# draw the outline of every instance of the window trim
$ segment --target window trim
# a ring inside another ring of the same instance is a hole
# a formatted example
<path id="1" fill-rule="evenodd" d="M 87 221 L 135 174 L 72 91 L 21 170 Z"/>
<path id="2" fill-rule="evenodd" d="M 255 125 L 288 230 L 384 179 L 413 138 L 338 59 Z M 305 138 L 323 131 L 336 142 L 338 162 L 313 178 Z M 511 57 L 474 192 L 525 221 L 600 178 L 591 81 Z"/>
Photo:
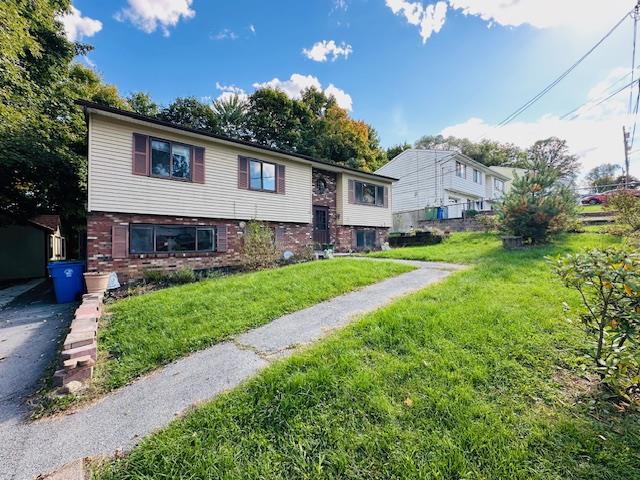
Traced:
<path id="1" fill-rule="evenodd" d="M 194 146 L 181 142 L 164 139 L 158 137 L 148 136 L 149 162 L 149 177 L 162 179 L 165 180 L 172 180 L 182 182 L 193 183 L 194 151 Z M 169 145 L 169 163 L 170 175 L 168 176 L 157 175 L 153 173 L 153 151 L 152 144 L 153 140 L 170 144 Z M 189 169 L 189 178 L 174 177 L 172 174 L 173 170 L 173 145 L 177 145 L 189 148 L 190 152 Z"/>
<path id="2" fill-rule="evenodd" d="M 365 182 L 358 180 L 353 180 L 354 198 L 355 204 L 360 205 L 377 207 L 384 208 L 385 198 L 385 186 L 369 182 Z M 372 203 L 360 201 L 358 199 L 357 189 L 358 183 L 362 185 L 364 190 L 364 186 L 371 186 L 375 187 L 375 195 L 374 202 Z M 382 193 L 381 203 L 378 203 L 378 192 L 381 191 Z"/>
<path id="3" fill-rule="evenodd" d="M 215 253 L 218 251 L 217 232 L 217 225 L 193 225 L 171 224 L 129 223 L 129 236 L 128 255 L 175 255 L 199 253 L 206 254 Z M 165 228 L 195 228 L 195 250 L 190 250 L 158 251 L 156 248 L 156 227 Z M 132 229 L 137 227 L 152 228 L 152 235 L 153 251 L 131 252 L 132 242 Z M 198 250 L 198 230 L 212 230 L 212 238 L 213 248 L 209 250 Z"/>
<path id="4" fill-rule="evenodd" d="M 247 167 L 247 179 L 248 189 L 252 191 L 257 191 L 269 193 L 277 193 L 278 187 L 278 165 L 275 163 L 254 158 L 247 158 L 248 162 Z M 272 165 L 274 168 L 274 189 L 272 190 L 263 188 L 264 184 L 264 164 Z M 252 187 L 251 180 L 251 163 L 260 163 L 260 174 L 261 188 L 256 188 Z"/>
<path id="5" fill-rule="evenodd" d="M 494 190 L 498 191 L 499 192 L 504 193 L 505 186 L 505 182 L 502 180 L 498 178 L 494 178 Z M 498 185 L 501 185 L 500 189 L 499 187 L 498 189 Z"/>
<path id="6" fill-rule="evenodd" d="M 474 183 L 481 185 L 483 184 L 483 181 L 482 174 L 481 170 L 474 168 L 473 171 L 473 179 Z"/>
<path id="7" fill-rule="evenodd" d="M 467 165 L 457 160 L 455 162 L 455 175 L 459 178 L 467 179 Z"/>

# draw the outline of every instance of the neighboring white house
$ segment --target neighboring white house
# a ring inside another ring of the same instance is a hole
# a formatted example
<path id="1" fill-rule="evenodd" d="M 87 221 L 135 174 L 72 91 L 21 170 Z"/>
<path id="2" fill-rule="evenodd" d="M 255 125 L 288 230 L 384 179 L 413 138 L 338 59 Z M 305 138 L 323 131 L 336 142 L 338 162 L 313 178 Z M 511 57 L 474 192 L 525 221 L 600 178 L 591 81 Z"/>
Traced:
<path id="1" fill-rule="evenodd" d="M 515 177 L 522 177 L 527 171 L 526 169 L 513 167 L 491 166 L 493 167 L 488 167 L 493 171 L 508 177 L 508 179 L 505 183 L 505 192 L 510 191 L 513 181 Z"/>
<path id="2" fill-rule="evenodd" d="M 458 152 L 438 150 L 408 149 L 377 170 L 376 174 L 392 176 L 399 179 L 392 187 L 393 202 L 392 213 L 416 211 L 431 207 L 443 207 L 444 218 L 460 218 L 465 210 L 487 211 L 492 209 L 493 202 L 502 196 L 511 177 L 489 168 Z"/>

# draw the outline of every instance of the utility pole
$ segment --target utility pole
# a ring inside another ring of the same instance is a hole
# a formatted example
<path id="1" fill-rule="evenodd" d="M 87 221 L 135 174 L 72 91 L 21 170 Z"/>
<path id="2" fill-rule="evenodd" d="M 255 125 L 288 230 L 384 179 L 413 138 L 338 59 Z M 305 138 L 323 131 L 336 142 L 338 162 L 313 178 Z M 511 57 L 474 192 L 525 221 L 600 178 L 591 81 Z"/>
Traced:
<path id="1" fill-rule="evenodd" d="M 626 127 L 623 125 L 623 140 L 624 144 L 625 162 L 625 189 L 628 189 L 629 185 L 629 153 L 630 149 L 629 142 L 629 132 L 626 131 Z"/>

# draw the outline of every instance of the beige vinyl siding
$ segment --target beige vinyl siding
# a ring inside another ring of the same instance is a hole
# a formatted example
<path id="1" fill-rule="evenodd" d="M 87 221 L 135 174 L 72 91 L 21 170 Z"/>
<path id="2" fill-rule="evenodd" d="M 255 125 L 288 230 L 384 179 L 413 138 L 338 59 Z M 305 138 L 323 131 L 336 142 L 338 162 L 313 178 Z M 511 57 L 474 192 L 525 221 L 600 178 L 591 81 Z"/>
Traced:
<path id="1" fill-rule="evenodd" d="M 392 203 L 391 182 L 377 181 L 373 181 L 366 178 L 360 177 L 356 174 L 349 174 L 343 173 L 338 175 L 337 202 L 337 207 L 339 215 L 339 225 L 352 226 L 392 227 L 392 218 L 391 207 Z M 387 208 L 378 206 L 351 204 L 348 200 L 348 183 L 349 179 L 385 186 L 389 195 Z"/>
<path id="2" fill-rule="evenodd" d="M 88 207 L 90 211 L 97 211 L 216 218 L 243 219 L 304 223 L 311 223 L 312 185 L 312 167 L 268 154 L 256 153 L 239 147 L 222 145 L 208 141 L 203 137 L 195 137 L 172 132 L 163 129 L 127 123 L 108 117 L 92 114 L 90 118 L 89 161 L 89 184 Z M 205 180 L 203 184 L 132 175 L 132 136 L 134 132 L 185 143 L 205 148 Z M 245 155 L 286 166 L 285 183 L 285 194 L 280 194 L 239 189 L 237 185 L 238 155 Z"/>

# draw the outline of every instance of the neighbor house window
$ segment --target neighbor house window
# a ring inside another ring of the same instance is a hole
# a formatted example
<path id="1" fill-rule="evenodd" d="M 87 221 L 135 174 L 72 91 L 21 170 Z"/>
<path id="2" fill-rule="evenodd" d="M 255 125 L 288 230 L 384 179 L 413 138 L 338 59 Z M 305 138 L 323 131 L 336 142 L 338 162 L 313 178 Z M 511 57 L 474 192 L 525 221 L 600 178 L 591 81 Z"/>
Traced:
<path id="1" fill-rule="evenodd" d="M 158 139 L 151 139 L 151 175 L 153 176 L 177 179 L 182 180 L 191 180 L 192 160 L 192 149 L 190 146 Z"/>
<path id="2" fill-rule="evenodd" d="M 153 253 L 186 252 L 208 252 L 215 251 L 215 227 L 160 225 L 130 225 L 130 253 L 134 254 Z"/>
<path id="3" fill-rule="evenodd" d="M 495 180 L 494 178 L 494 187 L 496 191 L 500 192 L 504 192 L 504 181 L 496 178 Z"/>
<path id="4" fill-rule="evenodd" d="M 456 160 L 455 164 L 455 168 L 456 176 L 462 178 L 466 178 L 466 165 Z"/>
<path id="5" fill-rule="evenodd" d="M 357 203 L 369 205 L 384 206 L 384 187 L 382 186 L 356 181 L 354 183 L 356 204 Z"/>
<path id="6" fill-rule="evenodd" d="M 376 234 L 375 230 L 364 229 L 356 230 L 356 247 L 359 249 L 371 249 L 375 248 L 376 244 Z"/>
<path id="7" fill-rule="evenodd" d="M 275 192 L 276 190 L 276 168 L 275 164 L 256 160 L 249 160 L 249 166 L 250 180 L 249 185 L 251 190 L 261 190 Z"/>
<path id="8" fill-rule="evenodd" d="M 473 180 L 475 183 L 482 184 L 482 174 L 479 170 L 475 169 L 473 171 Z"/>

